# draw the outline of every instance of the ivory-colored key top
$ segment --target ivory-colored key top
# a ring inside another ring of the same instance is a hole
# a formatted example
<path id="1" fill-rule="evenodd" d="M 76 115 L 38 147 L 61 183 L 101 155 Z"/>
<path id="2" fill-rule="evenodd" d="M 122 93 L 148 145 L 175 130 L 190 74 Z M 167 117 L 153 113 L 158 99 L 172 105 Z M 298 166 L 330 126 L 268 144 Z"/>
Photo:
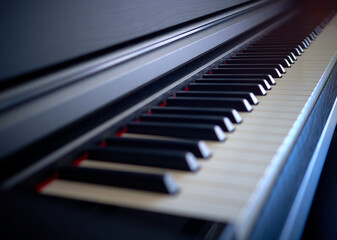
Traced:
<path id="1" fill-rule="evenodd" d="M 296 79 L 294 78 L 302 79 L 319 78 L 324 71 L 312 71 L 304 69 L 302 69 L 301 72 L 291 72 L 287 73 L 287 79 L 292 79 L 290 78 Z M 298 80 L 299 82 L 302 80 Z"/>
<path id="2" fill-rule="evenodd" d="M 171 170 L 167 170 L 151 167 L 146 167 L 134 165 L 129 165 L 112 163 L 100 162 L 102 161 L 84 160 L 80 166 L 86 167 L 114 169 L 121 170 L 127 170 L 134 171 L 139 170 L 140 172 L 161 174 L 166 173 L 170 173 L 174 179 L 178 181 L 178 186 L 181 181 L 188 183 L 194 184 L 198 183 L 202 185 L 206 185 L 210 186 L 210 184 L 221 186 L 225 186 L 229 187 L 232 186 L 236 188 L 238 187 L 245 188 L 252 185 L 257 176 L 246 176 L 239 181 L 238 182 L 237 176 L 233 175 L 230 168 L 226 167 L 226 163 L 223 161 L 219 161 L 216 168 L 212 168 L 212 163 L 210 168 L 203 167 L 203 171 L 197 172 L 198 173 L 186 174 L 186 172 Z M 225 169 L 229 172 L 223 171 Z M 222 170 L 219 170 L 220 167 Z"/>
<path id="3" fill-rule="evenodd" d="M 191 199 L 187 197 L 184 199 L 177 196 L 171 197 L 165 197 L 160 194 L 148 194 L 140 191 L 132 190 L 127 190 L 120 188 L 102 186 L 91 184 L 79 183 L 68 181 L 56 180 L 50 184 L 49 188 L 44 188 L 43 193 L 47 194 L 96 202 L 115 205 L 117 204 L 121 206 L 145 209 L 167 213 L 193 217 L 194 216 L 201 216 L 207 219 L 217 219 L 221 221 L 235 217 L 239 212 L 243 205 L 234 204 L 229 206 L 225 204 L 216 203 L 207 201 L 207 196 L 199 198 Z"/>
<path id="4" fill-rule="evenodd" d="M 281 119 L 294 120 L 298 117 L 298 113 L 290 112 L 282 112 L 275 110 L 271 110 L 273 111 L 255 111 L 250 114 L 246 113 L 243 113 L 241 114 L 244 119 L 246 119 L 250 117 L 259 118 L 273 119 L 276 118 Z"/>
<path id="5" fill-rule="evenodd" d="M 238 173 L 242 173 L 247 174 L 254 176 L 261 173 L 261 172 L 265 170 L 266 162 L 267 161 L 254 161 L 250 159 L 239 159 L 231 158 L 230 156 L 221 156 L 221 151 L 214 157 L 215 160 L 207 162 L 202 162 L 201 164 L 202 168 L 206 167 L 211 169 L 211 170 L 215 172 L 230 169 Z M 218 157 L 222 157 L 221 159 Z"/>
<path id="6" fill-rule="evenodd" d="M 265 101 L 263 105 L 274 106 L 276 110 L 278 106 L 285 106 L 298 107 L 303 108 L 304 104 L 305 106 L 305 101 L 296 101 L 284 100 L 280 101 L 280 100 L 267 99 L 267 101 Z"/>
<path id="7" fill-rule="evenodd" d="M 255 125 L 272 126 L 284 127 L 289 128 L 293 125 L 294 121 L 292 120 L 283 119 L 277 118 L 263 118 L 263 119 L 252 116 L 252 117 L 247 118 L 245 122 L 246 122 L 249 124 Z M 228 137 L 232 137 L 238 136 L 235 134 L 228 134 Z"/>
<path id="8" fill-rule="evenodd" d="M 276 88 L 269 92 L 270 95 L 282 95 L 280 94 L 287 95 L 301 96 L 305 96 L 309 97 L 311 95 L 312 91 L 308 90 L 294 89 L 278 89 Z"/>
<path id="9" fill-rule="evenodd" d="M 258 138 L 259 136 L 259 134 L 263 134 L 267 133 L 272 134 L 279 134 L 283 135 L 288 133 L 289 129 L 288 129 L 284 127 L 272 126 L 274 127 L 269 126 L 267 130 L 266 127 L 262 125 L 255 125 L 251 124 L 250 126 L 245 125 L 241 125 L 241 126 L 237 128 L 237 131 L 248 132 L 255 132 Z"/>
<path id="10" fill-rule="evenodd" d="M 289 104 L 287 105 L 281 105 L 277 106 L 267 105 L 262 104 L 257 106 L 254 109 L 257 111 L 270 111 L 270 110 L 274 111 L 287 112 L 299 112 L 302 108 L 302 106 L 293 106 Z"/>
<path id="11" fill-rule="evenodd" d="M 277 150 L 278 146 L 277 144 L 271 144 L 273 143 L 268 144 L 264 143 L 257 143 L 259 142 L 254 143 L 246 141 L 238 140 L 232 140 L 234 141 L 229 141 L 224 147 L 218 145 L 214 143 L 208 143 L 209 147 L 220 152 L 224 152 L 225 150 L 229 148 L 238 150 L 242 150 L 254 152 L 267 153 L 274 152 Z"/>
<path id="12" fill-rule="evenodd" d="M 300 89 L 302 91 L 312 91 L 312 87 L 313 89 L 316 85 L 315 82 L 314 84 L 308 85 L 294 84 L 294 85 L 278 84 L 277 88 L 274 89 L 291 90 L 295 90 Z"/>
<path id="13" fill-rule="evenodd" d="M 248 155 L 244 155 L 243 156 L 242 151 L 237 151 L 239 150 L 235 149 L 226 148 L 225 145 L 223 151 L 219 151 L 212 157 L 212 161 L 214 159 L 216 159 L 220 161 L 224 159 L 228 159 L 240 161 L 245 162 L 245 161 L 249 161 L 253 162 L 257 164 L 263 164 L 266 162 L 270 163 L 270 154 L 263 153 L 259 152 L 252 152 Z"/>
<path id="14" fill-rule="evenodd" d="M 302 79 L 302 81 L 296 80 L 295 82 L 294 78 L 287 78 L 289 79 L 285 79 L 285 81 L 280 81 L 277 86 L 277 87 L 282 86 L 294 86 L 292 87 L 301 86 L 312 87 L 316 86 L 318 82 L 317 79 L 318 78 L 310 78 Z"/>
<path id="15" fill-rule="evenodd" d="M 134 138 L 151 139 L 155 139 L 170 140 L 174 140 L 178 138 L 163 136 L 146 134 L 130 133 L 125 133 L 120 137 Z"/>
<path id="16" fill-rule="evenodd" d="M 222 161 L 215 160 L 209 163 L 203 163 L 201 164 L 203 168 L 207 168 L 211 174 L 216 173 L 222 174 L 231 172 L 230 176 L 231 175 L 235 173 L 236 174 L 241 174 L 246 176 L 250 178 L 256 179 L 259 175 L 265 171 L 267 166 L 266 163 L 261 163 L 261 162 L 257 164 L 253 162 L 244 161 L 240 161 L 226 157 L 227 158 L 220 160 Z"/>
<path id="17" fill-rule="evenodd" d="M 256 138 L 256 133 L 252 132 L 242 132 L 239 134 L 235 134 L 229 135 L 229 139 L 231 139 L 241 141 L 246 141 L 264 143 L 268 143 L 279 144 L 283 142 L 284 136 L 282 135 L 270 134 L 265 136 L 267 137 L 263 138 Z"/>
<path id="18" fill-rule="evenodd" d="M 280 101 L 278 102 L 287 101 L 299 102 L 297 101 L 305 102 L 309 99 L 308 98 L 307 96 L 295 95 L 283 95 L 271 94 L 266 95 L 268 96 L 260 97 L 259 95 L 258 100 L 260 101 L 264 100 L 264 104 L 269 102 L 270 101 Z"/>
<path id="19" fill-rule="evenodd" d="M 214 191 L 213 185 L 196 184 L 198 181 L 198 174 L 188 174 L 177 171 L 166 171 L 160 168 L 146 167 L 134 165 L 121 164 L 101 162 L 99 161 L 86 160 L 81 163 L 80 167 L 86 167 L 103 169 L 118 170 L 134 172 L 150 173 L 155 174 L 159 174 L 170 173 L 178 181 L 178 185 L 185 190 L 189 190 L 193 189 L 195 193 L 208 191 L 208 195 L 212 193 L 209 191 Z M 246 190 L 244 191 L 239 188 L 225 188 L 221 193 L 223 196 L 223 198 L 230 199 L 243 199 L 248 197 Z M 224 164 L 219 164 L 212 168 L 213 165 L 209 163 L 210 171 L 216 174 L 219 167 L 224 171 Z M 265 167 L 264 166 L 255 167 L 255 172 L 258 172 L 264 171 Z M 249 170 L 254 173 L 254 170 Z M 249 171 L 245 172 L 249 174 Z M 257 173 L 255 173 L 255 178 L 256 176 Z"/>
<path id="20" fill-rule="evenodd" d="M 300 81 L 302 82 L 297 81 L 296 83 L 293 83 L 293 79 L 292 81 L 291 79 L 280 82 L 281 83 L 277 85 L 279 86 L 290 85 L 296 87 L 294 86 L 299 87 L 304 86 L 311 87 L 315 87 L 317 84 L 317 77 L 316 79 L 312 79 L 311 81 L 308 79 L 304 80 L 306 81 Z"/>

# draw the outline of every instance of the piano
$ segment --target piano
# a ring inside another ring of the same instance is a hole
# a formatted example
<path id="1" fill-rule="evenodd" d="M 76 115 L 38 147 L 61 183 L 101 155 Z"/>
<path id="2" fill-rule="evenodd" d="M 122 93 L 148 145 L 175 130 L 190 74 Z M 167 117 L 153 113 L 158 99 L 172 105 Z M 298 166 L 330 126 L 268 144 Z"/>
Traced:
<path id="1" fill-rule="evenodd" d="M 4 34 L 1 39 L 0 102 L 0 233 L 2 239 L 300 239 L 337 121 L 336 97 L 337 93 L 337 26 L 336 3 L 332 1 L 247 0 L 237 1 L 103 1 L 87 2 L 79 4 L 71 1 L 14 3 L 7 1 L 1 9 Z"/>

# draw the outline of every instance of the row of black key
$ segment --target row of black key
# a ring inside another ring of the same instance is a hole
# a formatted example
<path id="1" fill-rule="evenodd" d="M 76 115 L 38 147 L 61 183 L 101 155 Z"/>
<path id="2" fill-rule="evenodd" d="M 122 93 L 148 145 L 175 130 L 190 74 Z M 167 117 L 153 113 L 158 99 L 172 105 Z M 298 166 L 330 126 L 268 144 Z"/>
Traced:
<path id="1" fill-rule="evenodd" d="M 227 138 L 224 132 L 231 132 L 235 129 L 234 125 L 243 122 L 239 112 L 252 112 L 252 105 L 259 104 L 255 95 L 265 95 L 276 83 L 275 78 L 281 78 L 286 71 L 308 47 L 325 25 L 320 24 L 314 31 L 306 30 L 301 33 L 293 31 L 285 31 L 283 26 L 254 42 L 225 61 L 188 85 L 185 91 L 179 91 L 173 96 L 167 98 L 163 106 L 152 107 L 148 113 L 141 114 L 137 120 L 128 123 L 123 132 L 137 134 L 142 134 L 138 137 L 110 137 L 105 140 L 105 147 L 96 146 L 88 149 L 87 155 L 90 160 L 143 166 L 194 172 L 199 170 L 199 165 L 196 158 L 207 159 L 211 157 L 211 152 L 202 140 L 223 141 Z M 179 188 L 172 177 L 167 174 L 140 173 L 132 171 L 106 170 L 75 166 L 60 169 L 58 178 L 76 181 L 149 191 L 172 194 L 178 192 Z M 145 138 L 141 135 L 156 135 L 160 138 Z"/>

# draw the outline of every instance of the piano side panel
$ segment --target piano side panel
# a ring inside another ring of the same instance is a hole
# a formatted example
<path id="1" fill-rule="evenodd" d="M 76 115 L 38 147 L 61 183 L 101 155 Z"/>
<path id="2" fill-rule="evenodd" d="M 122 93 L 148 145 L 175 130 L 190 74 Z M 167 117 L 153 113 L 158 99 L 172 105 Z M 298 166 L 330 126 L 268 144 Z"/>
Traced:
<path id="1" fill-rule="evenodd" d="M 337 174 L 336 176 L 337 164 L 336 160 L 337 158 L 337 127 L 334 133 L 333 139 L 331 142 L 330 147 L 319 182 L 306 224 L 305 229 L 302 236 L 302 239 L 334 239 L 337 234 L 336 220 L 337 206 Z"/>

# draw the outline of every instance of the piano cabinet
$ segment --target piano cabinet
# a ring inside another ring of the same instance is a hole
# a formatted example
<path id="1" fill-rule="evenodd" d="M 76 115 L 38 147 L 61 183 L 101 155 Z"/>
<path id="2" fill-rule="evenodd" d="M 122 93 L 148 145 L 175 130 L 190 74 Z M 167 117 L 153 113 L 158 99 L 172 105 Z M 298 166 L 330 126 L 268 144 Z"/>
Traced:
<path id="1" fill-rule="evenodd" d="M 39 42 L 27 41 L 15 53 L 14 48 L 21 40 L 13 37 L 11 30 L 7 27 L 8 36 L 0 43 L 9 45 L 4 53 L 10 56 L 0 73 L 0 218 L 1 223 L 0 234 L 6 239 L 274 239 L 300 239 L 302 234 L 337 121 L 337 67 L 337 22 L 335 2 L 325 1 L 318 5 L 312 1 L 230 1 L 223 3 L 215 0 L 206 5 L 202 1 L 178 3 L 164 11 L 158 9 L 171 3 L 161 1 L 148 6 L 137 0 L 129 13 L 126 1 L 104 11 L 102 0 L 89 10 L 89 2 L 79 6 L 80 12 L 74 17 L 68 16 L 54 26 L 69 22 L 69 29 L 51 28 L 41 35 L 41 47 L 34 58 L 22 60 Z M 92 28 L 86 11 L 93 14 L 114 12 L 99 29 Z M 86 28 L 81 27 L 62 38 L 48 39 L 59 31 L 64 32 L 79 24 L 79 18 L 90 25 Z M 46 18 L 46 24 L 66 4 L 60 1 L 52 12 L 46 4 L 38 4 L 43 9 L 48 9 L 52 14 Z M 34 25 L 27 37 L 28 41 L 44 23 L 33 25 L 35 19 L 29 19 L 26 26 Z M 14 5 L 7 3 L 4 18 L 13 18 Z M 52 45 L 56 47 L 46 57 L 43 52 Z M 84 39 L 76 45 L 74 40 L 80 35 Z M 17 18 L 12 24 L 17 24 L 24 18 Z M 27 9 L 34 9 L 33 5 L 26 5 Z M 69 5 L 68 13 L 74 6 Z"/>

